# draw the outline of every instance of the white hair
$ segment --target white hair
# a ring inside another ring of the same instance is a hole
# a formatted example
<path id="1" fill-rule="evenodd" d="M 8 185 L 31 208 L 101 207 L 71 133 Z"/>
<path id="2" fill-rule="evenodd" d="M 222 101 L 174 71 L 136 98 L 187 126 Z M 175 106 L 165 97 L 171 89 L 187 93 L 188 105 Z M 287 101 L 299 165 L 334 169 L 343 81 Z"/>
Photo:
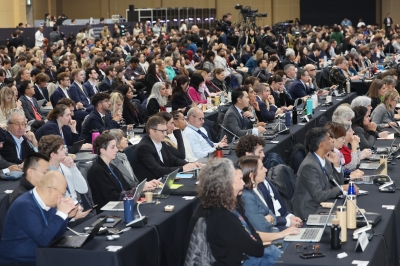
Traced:
<path id="1" fill-rule="evenodd" d="M 289 48 L 287 48 L 286 51 L 285 55 L 287 56 L 285 57 L 295 56 L 295 51 L 293 49 Z"/>

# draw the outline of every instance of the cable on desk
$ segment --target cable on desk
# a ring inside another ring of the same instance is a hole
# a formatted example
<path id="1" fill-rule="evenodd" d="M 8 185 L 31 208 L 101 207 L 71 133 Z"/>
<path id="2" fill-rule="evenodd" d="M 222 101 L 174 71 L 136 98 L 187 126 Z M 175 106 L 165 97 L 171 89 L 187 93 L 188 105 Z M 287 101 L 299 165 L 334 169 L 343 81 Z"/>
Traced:
<path id="1" fill-rule="evenodd" d="M 145 225 L 151 227 L 155 230 L 157 237 L 158 250 L 157 259 L 157 265 L 159 266 L 160 264 L 160 243 L 159 234 L 157 228 L 153 225 Z"/>
<path id="2" fill-rule="evenodd" d="M 389 258 L 389 260 L 391 266 L 393 265 L 391 259 L 389 251 L 385 237 L 381 234 L 374 234 L 374 236 L 378 236 L 382 238 L 384 242 L 387 254 L 386 257 L 386 262 Z"/>

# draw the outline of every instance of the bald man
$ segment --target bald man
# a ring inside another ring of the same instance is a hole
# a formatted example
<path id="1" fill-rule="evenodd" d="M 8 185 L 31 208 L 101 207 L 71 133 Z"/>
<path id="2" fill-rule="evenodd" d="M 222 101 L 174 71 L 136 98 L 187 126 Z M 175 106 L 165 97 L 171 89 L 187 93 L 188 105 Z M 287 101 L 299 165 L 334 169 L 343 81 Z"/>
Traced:
<path id="1" fill-rule="evenodd" d="M 196 44 L 197 47 L 202 47 L 203 43 L 203 41 L 198 34 L 199 34 L 199 29 L 196 25 L 192 25 L 191 30 L 192 42 Z"/>
<path id="2" fill-rule="evenodd" d="M 318 86 L 316 82 L 316 77 L 317 71 L 315 65 L 309 64 L 308 64 L 303 68 L 306 70 L 307 70 L 310 77 L 310 82 L 309 82 L 311 90 L 317 91 L 321 90 Z M 326 95 L 330 93 L 329 92 L 328 90 L 322 90 L 322 95 Z M 333 87 L 335 87 L 334 85 Z"/>
<path id="3" fill-rule="evenodd" d="M 38 31 L 35 34 L 35 47 L 41 47 L 43 44 L 44 37 L 43 32 L 43 27 L 39 27 Z"/>
<path id="4" fill-rule="evenodd" d="M 27 264 L 27 265 L 36 263 L 36 248 L 46 246 L 55 238 L 60 237 L 65 233 L 68 222 L 67 218 L 69 212 L 75 207 L 71 198 L 64 198 L 67 185 L 65 178 L 60 172 L 54 171 L 48 171 L 41 179 L 38 186 L 32 190 L 25 193 L 14 201 L 9 210 L 6 217 L 2 238 L 0 242 L 0 263 L 9 264 Z"/>

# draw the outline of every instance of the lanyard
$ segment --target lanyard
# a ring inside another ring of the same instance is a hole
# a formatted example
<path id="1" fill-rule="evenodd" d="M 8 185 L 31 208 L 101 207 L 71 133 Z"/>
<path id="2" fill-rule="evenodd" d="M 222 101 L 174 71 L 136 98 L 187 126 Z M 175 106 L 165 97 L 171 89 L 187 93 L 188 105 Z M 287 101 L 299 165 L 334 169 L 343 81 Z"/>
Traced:
<path id="1" fill-rule="evenodd" d="M 122 191 L 123 189 L 123 188 L 122 184 L 119 179 L 114 172 L 110 166 L 108 166 L 108 167 L 110 171 L 114 177 L 118 182 L 121 189 Z"/>
<path id="2" fill-rule="evenodd" d="M 48 226 L 48 222 L 47 219 L 44 214 L 43 210 L 35 197 L 32 191 L 31 190 L 31 194 L 33 198 L 41 213 L 46 225 L 46 227 Z"/>
<path id="3" fill-rule="evenodd" d="M 393 123 L 394 122 L 395 122 L 394 116 L 390 113 L 392 112 L 387 111 L 387 112 L 389 116 Z"/>
<path id="4" fill-rule="evenodd" d="M 20 144 L 20 148 L 18 145 L 13 136 L 12 137 L 12 138 L 15 144 L 17 152 L 17 155 L 20 160 L 22 160 L 22 143 Z"/>

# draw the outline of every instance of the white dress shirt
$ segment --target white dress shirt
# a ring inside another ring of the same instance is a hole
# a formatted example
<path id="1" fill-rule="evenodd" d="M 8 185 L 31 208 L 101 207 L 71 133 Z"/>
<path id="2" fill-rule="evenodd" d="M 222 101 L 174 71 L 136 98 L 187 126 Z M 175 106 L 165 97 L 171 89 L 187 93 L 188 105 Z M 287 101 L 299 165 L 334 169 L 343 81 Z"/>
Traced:
<path id="1" fill-rule="evenodd" d="M 197 158 L 203 158 L 207 156 L 216 150 L 215 146 L 219 143 L 213 143 L 214 147 L 211 147 L 209 143 L 204 139 L 202 135 L 197 132 L 197 130 L 199 130 L 208 137 L 207 131 L 202 127 L 200 128 L 195 127 L 192 125 L 188 124 L 184 131 L 183 130 L 183 135 L 186 137 L 190 144 L 194 155 Z"/>

